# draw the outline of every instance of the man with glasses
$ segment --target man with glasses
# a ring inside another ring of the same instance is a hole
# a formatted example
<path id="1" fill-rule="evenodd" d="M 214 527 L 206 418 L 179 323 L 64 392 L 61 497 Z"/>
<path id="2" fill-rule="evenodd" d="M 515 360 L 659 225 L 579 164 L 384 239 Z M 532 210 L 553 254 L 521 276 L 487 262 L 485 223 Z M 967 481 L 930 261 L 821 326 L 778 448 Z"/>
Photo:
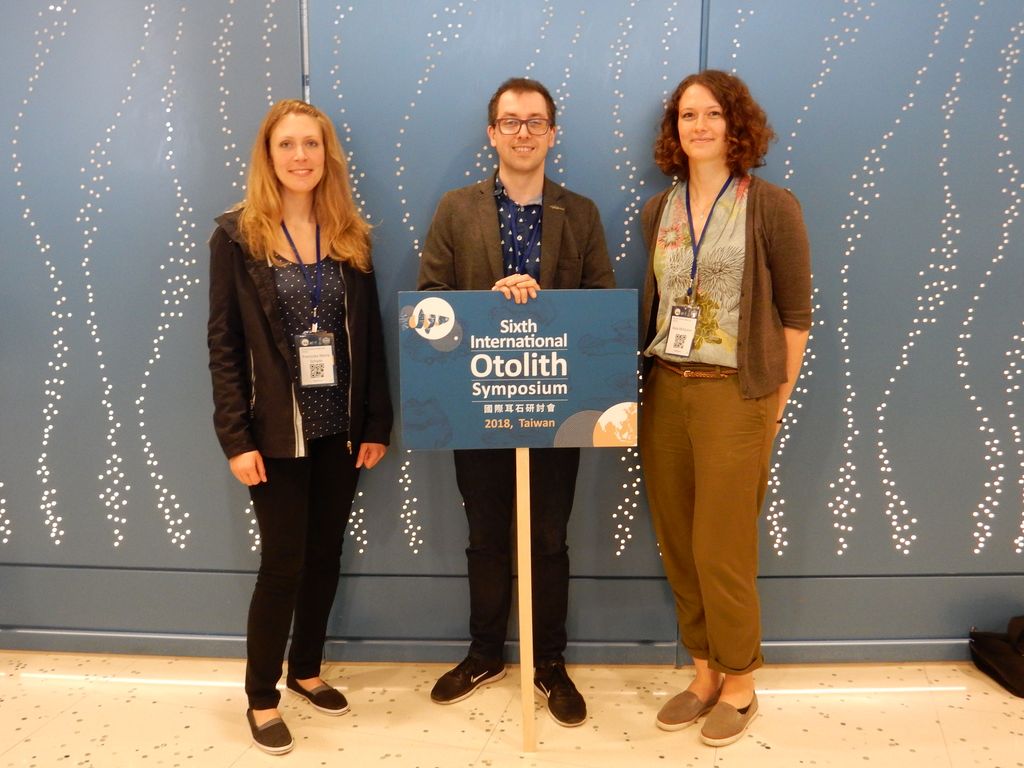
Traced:
<path id="1" fill-rule="evenodd" d="M 500 290 L 508 300 L 524 304 L 542 289 L 613 288 L 614 280 L 598 210 L 592 201 L 565 189 L 544 176 L 545 159 L 556 140 L 555 105 L 548 90 L 537 81 L 517 77 L 502 83 L 489 101 L 487 134 L 499 158 L 495 177 L 444 194 L 437 208 L 422 252 L 418 290 Z M 470 592 L 470 648 L 466 659 L 439 679 L 430 694 L 434 702 L 447 705 L 464 699 L 481 686 L 505 677 L 504 646 L 512 596 L 511 569 L 511 528 L 515 503 L 515 450 L 455 450 L 456 477 L 469 524 L 468 569 Z M 579 449 L 549 448 L 530 451 L 535 690 L 547 700 L 550 716 L 562 726 L 578 726 L 586 720 L 586 704 L 566 672 L 564 660 L 569 574 L 566 532 L 573 501 L 579 458 Z"/>

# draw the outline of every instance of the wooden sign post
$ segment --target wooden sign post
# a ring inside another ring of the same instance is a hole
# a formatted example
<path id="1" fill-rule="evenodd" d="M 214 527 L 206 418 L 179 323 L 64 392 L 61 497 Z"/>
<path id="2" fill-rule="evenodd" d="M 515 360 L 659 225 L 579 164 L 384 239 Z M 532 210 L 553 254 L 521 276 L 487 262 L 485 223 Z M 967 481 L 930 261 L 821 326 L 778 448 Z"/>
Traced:
<path id="1" fill-rule="evenodd" d="M 534 712 L 534 664 L 532 596 L 531 517 L 529 448 L 516 448 L 516 491 L 517 555 L 520 649 L 520 673 L 523 752 L 536 752 L 536 726 Z"/>

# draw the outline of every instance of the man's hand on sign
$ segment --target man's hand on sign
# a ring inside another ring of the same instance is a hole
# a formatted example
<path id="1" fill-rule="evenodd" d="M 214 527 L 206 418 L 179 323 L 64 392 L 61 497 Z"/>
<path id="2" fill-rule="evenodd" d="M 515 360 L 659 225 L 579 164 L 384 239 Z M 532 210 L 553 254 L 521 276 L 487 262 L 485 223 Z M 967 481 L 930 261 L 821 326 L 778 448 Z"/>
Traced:
<path id="1" fill-rule="evenodd" d="M 497 281 L 491 289 L 503 292 L 504 298 L 513 300 L 518 304 L 524 304 L 530 299 L 535 299 L 540 288 L 536 280 L 530 275 L 518 274 L 513 274 Z"/>

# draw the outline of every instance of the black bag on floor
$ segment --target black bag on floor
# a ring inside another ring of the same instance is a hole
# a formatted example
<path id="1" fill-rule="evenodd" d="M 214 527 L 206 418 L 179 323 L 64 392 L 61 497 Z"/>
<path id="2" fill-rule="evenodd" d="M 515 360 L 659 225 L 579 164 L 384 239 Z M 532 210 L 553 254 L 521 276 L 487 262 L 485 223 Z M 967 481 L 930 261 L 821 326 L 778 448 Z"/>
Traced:
<path id="1" fill-rule="evenodd" d="M 972 659 L 977 668 L 992 678 L 1013 695 L 1024 698 L 1024 615 L 1010 619 L 1006 633 L 982 632 L 972 628 L 970 632 L 970 641 L 969 645 Z"/>

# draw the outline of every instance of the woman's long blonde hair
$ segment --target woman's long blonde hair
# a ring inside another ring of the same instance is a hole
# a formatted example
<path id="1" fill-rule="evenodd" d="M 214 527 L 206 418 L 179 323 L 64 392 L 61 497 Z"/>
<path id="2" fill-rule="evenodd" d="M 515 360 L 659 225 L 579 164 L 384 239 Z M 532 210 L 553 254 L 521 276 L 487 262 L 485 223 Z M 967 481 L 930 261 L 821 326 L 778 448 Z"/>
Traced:
<path id="1" fill-rule="evenodd" d="M 282 211 L 279 182 L 274 170 L 270 154 L 270 137 L 279 121 L 289 114 L 306 115 L 316 120 L 321 128 L 325 152 L 324 173 L 314 192 L 313 212 L 320 228 L 323 251 L 333 259 L 349 263 L 364 272 L 373 270 L 370 255 L 370 225 L 363 219 L 352 198 L 345 156 L 331 121 L 318 109 L 303 101 L 289 99 L 277 102 L 270 108 L 259 129 L 252 149 L 245 200 L 239 204 L 240 214 L 238 222 L 241 238 L 254 258 L 281 261 L 274 248 L 279 236 Z"/>

